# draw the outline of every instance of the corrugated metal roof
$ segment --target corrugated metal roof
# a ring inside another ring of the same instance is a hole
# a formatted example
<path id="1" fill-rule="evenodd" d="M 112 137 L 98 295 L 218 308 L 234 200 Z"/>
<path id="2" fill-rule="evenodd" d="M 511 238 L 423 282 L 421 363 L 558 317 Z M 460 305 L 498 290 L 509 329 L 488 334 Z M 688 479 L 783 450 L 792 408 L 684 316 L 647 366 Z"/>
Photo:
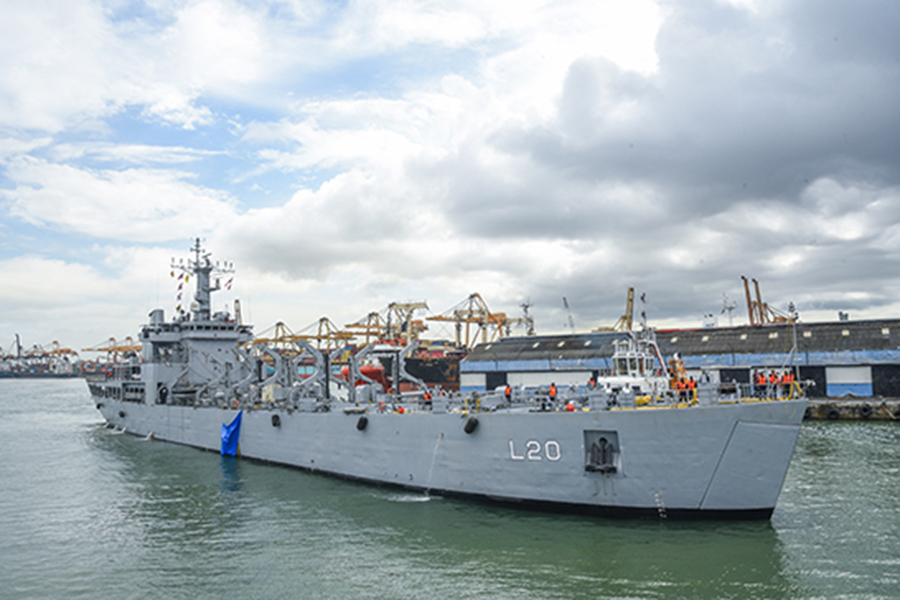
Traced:
<path id="1" fill-rule="evenodd" d="M 657 332 L 657 342 L 664 356 L 729 355 L 752 354 L 781 354 L 791 352 L 793 329 L 791 325 L 767 325 L 756 327 L 744 326 L 740 327 L 664 330 Z M 613 341 L 628 335 L 621 332 L 595 333 L 507 338 L 493 343 L 478 345 L 464 361 L 491 361 L 570 360 L 611 357 L 613 350 Z M 864 352 L 900 349 L 900 319 L 812 323 L 798 323 L 796 329 L 798 353 Z"/>
<path id="2" fill-rule="evenodd" d="M 487 361 L 498 360 L 513 361 L 559 359 L 571 359 L 605 357 L 611 357 L 613 353 L 613 341 L 626 337 L 628 333 L 612 332 L 575 334 L 551 336 L 533 336 L 502 339 L 492 343 L 479 345 L 470 352 L 464 361 Z"/>
<path id="3" fill-rule="evenodd" d="M 754 327 L 712 328 L 688 330 L 667 330 L 658 332 L 658 341 L 661 351 L 668 356 L 677 352 L 682 355 L 761 353 L 765 354 L 790 352 L 792 346 L 793 330 L 791 324 Z M 797 323 L 796 330 L 798 352 L 830 352 L 886 350 L 900 348 L 900 319 L 884 320 L 813 323 Z"/>

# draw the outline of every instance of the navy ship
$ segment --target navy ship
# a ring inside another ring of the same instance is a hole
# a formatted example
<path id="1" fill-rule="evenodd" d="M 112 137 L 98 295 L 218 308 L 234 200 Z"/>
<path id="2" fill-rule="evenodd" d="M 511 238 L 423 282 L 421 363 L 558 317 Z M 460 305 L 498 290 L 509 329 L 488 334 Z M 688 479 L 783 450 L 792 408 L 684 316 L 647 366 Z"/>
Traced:
<path id="1" fill-rule="evenodd" d="M 300 340 L 290 352 L 253 342 L 252 328 L 235 315 L 211 311 L 211 298 L 225 269 L 214 265 L 197 240 L 190 259 L 172 265 L 194 278 L 197 287 L 190 310 L 166 321 L 163 309 L 153 310 L 140 333 L 141 352 L 106 375 L 87 379 L 92 399 L 109 426 L 136 435 L 379 485 L 392 485 L 429 494 L 466 497 L 523 507 L 614 516 L 768 519 L 773 511 L 790 464 L 807 403 L 801 385 L 754 390 L 700 381 L 690 389 L 675 390 L 649 329 L 632 335 L 630 341 L 617 345 L 613 370 L 583 385 L 518 387 L 468 394 L 430 389 L 403 366 L 416 347 L 369 345 L 354 354 L 344 377 L 332 368 L 333 357 Z M 391 358 L 390 388 L 365 376 L 365 365 Z"/>

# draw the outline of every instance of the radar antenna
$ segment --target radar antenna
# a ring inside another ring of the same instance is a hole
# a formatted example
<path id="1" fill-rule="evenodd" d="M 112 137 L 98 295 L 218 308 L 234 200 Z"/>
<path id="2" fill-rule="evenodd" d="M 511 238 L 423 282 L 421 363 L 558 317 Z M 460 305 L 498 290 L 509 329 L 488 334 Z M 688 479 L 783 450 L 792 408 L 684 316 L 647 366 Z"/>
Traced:
<path id="1" fill-rule="evenodd" d="M 211 293 L 221 289 L 219 276 L 234 273 L 233 263 L 218 263 L 214 265 L 210 259 L 211 253 L 205 252 L 201 245 L 201 238 L 196 238 L 194 247 L 190 249 L 194 254 L 194 259 L 188 259 L 186 264 L 182 261 L 176 263 L 173 257 L 171 265 L 173 276 L 176 269 L 181 271 L 188 276 L 193 275 L 196 279 L 196 292 L 194 296 L 194 301 L 191 306 L 192 318 L 198 321 L 207 321 L 211 319 Z M 211 279 L 215 275 L 215 286 L 211 287 Z"/>

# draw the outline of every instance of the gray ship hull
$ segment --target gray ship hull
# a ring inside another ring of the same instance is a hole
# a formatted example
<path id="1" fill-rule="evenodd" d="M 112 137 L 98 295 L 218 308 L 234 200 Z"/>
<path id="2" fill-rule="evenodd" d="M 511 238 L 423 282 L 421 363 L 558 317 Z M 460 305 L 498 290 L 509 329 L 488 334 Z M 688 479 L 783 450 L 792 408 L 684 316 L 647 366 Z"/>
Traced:
<path id="1" fill-rule="evenodd" d="M 466 414 L 418 412 L 402 414 L 370 410 L 365 414 L 336 412 L 316 413 L 270 409 L 243 410 L 239 444 L 240 456 L 371 483 L 392 485 L 443 495 L 457 495 L 540 508 L 623 516 L 646 514 L 670 517 L 729 518 L 768 518 L 775 507 L 798 437 L 806 399 L 671 408 L 594 410 L 573 412 L 529 412 L 525 410 L 501 410 L 477 415 L 478 425 L 470 434 L 465 431 Z M 222 426 L 236 416 L 239 410 L 137 403 L 98 397 L 95 402 L 109 424 L 133 434 L 219 452 Z M 601 437 L 615 441 L 617 451 L 609 460 L 612 468 L 590 469 L 590 445 Z M 363 415 L 367 422 L 362 430 L 358 426 Z"/>

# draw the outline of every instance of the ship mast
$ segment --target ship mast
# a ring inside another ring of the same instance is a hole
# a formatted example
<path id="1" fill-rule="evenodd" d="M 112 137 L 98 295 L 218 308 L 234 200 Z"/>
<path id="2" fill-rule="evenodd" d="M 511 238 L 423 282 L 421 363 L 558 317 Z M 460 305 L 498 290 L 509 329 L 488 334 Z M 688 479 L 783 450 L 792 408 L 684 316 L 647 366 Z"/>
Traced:
<path id="1" fill-rule="evenodd" d="M 195 245 L 191 250 L 194 254 L 194 260 L 188 259 L 187 264 L 172 262 L 172 269 L 177 268 L 196 278 L 196 291 L 194 297 L 194 302 L 191 307 L 192 319 L 196 321 L 209 321 L 211 317 L 211 293 L 221 289 L 220 280 L 216 278 L 214 287 L 211 286 L 211 274 L 219 275 L 234 272 L 231 263 L 227 263 L 223 266 L 218 264 L 214 265 L 210 259 L 211 253 L 204 251 L 201 246 L 200 238 L 196 238 Z"/>

